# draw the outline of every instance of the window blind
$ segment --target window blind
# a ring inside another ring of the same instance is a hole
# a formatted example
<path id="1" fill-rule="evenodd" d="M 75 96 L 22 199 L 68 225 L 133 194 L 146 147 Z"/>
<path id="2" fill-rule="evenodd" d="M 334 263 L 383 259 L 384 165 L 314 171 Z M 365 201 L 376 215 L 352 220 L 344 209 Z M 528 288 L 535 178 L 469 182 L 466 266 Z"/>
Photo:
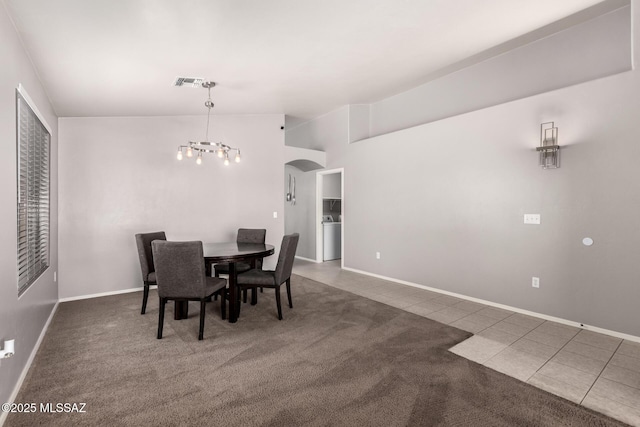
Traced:
<path id="1" fill-rule="evenodd" d="M 17 217 L 17 253 L 18 293 L 22 294 L 46 269 L 49 265 L 50 198 L 50 134 L 46 128 L 21 94 L 17 91 L 17 180 L 18 184 Z"/>

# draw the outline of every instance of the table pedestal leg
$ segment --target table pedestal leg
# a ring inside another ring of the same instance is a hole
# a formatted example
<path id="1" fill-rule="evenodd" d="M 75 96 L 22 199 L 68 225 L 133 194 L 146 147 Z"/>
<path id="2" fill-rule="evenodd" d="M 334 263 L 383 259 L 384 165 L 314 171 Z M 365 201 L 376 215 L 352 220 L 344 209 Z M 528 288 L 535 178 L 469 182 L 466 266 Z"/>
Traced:
<path id="1" fill-rule="evenodd" d="M 174 314 L 174 318 L 175 320 L 179 320 L 186 319 L 188 316 L 188 301 L 175 301 Z"/>
<path id="2" fill-rule="evenodd" d="M 238 299 L 239 295 L 237 291 L 237 280 L 236 267 L 235 263 L 231 262 L 229 264 L 229 275 L 228 279 L 229 291 L 229 322 L 233 323 L 237 322 L 238 304 L 239 303 Z"/>

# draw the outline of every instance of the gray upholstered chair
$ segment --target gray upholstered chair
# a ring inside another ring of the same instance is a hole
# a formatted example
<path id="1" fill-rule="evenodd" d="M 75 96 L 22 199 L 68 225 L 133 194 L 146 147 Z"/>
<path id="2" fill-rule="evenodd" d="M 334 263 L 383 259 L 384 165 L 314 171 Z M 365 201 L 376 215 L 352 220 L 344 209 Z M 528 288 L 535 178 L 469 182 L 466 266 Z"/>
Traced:
<path id="1" fill-rule="evenodd" d="M 285 283 L 288 297 L 289 307 L 293 309 L 292 302 L 290 280 L 295 254 L 299 238 L 299 233 L 283 236 L 283 238 L 277 264 L 275 271 L 267 271 L 259 269 L 252 269 L 237 276 L 237 285 L 240 290 L 252 289 L 252 303 L 255 302 L 256 292 L 256 288 L 260 287 L 267 288 L 275 288 L 278 317 L 282 321 L 282 315 L 280 295 L 280 286 Z M 237 313 L 241 313 L 239 307 Z"/>
<path id="2" fill-rule="evenodd" d="M 145 314 L 149 292 L 149 285 L 156 285 L 156 275 L 152 253 L 151 242 L 155 240 L 166 240 L 166 236 L 164 231 L 163 231 L 149 233 L 137 234 L 135 236 L 139 258 L 141 268 L 144 287 L 143 296 L 143 300 L 141 314 Z"/>
<path id="3" fill-rule="evenodd" d="M 174 242 L 157 240 L 152 242 L 152 249 L 156 272 L 156 277 L 160 305 L 159 308 L 158 339 L 162 338 L 165 305 L 168 300 L 183 301 L 200 301 L 200 323 L 198 339 L 203 340 L 206 301 L 211 301 L 211 297 L 215 294 L 221 295 L 221 303 L 222 319 L 226 318 L 226 280 L 218 278 L 206 276 L 202 242 L 198 241 L 186 242 Z"/>
<path id="4" fill-rule="evenodd" d="M 264 244 L 266 236 L 266 229 L 251 229 L 239 228 L 236 243 L 251 243 Z M 214 266 L 215 277 L 218 277 L 222 274 L 229 274 L 229 263 L 219 263 Z M 239 262 L 236 265 L 236 271 L 238 274 L 248 271 L 253 267 L 249 263 Z M 262 259 L 255 260 L 255 268 L 262 269 Z M 243 291 L 243 301 L 247 303 L 247 292 Z"/>
<path id="5" fill-rule="evenodd" d="M 249 243 L 264 244 L 266 236 L 266 229 L 248 229 L 240 228 L 238 230 L 236 242 L 239 243 Z M 215 277 L 219 277 L 220 274 L 229 274 L 229 267 L 228 263 L 215 264 Z M 252 268 L 250 264 L 242 262 L 238 262 L 236 265 L 236 271 L 238 274 L 249 270 Z M 262 265 L 262 260 L 256 260 L 256 268 L 261 269 Z"/>

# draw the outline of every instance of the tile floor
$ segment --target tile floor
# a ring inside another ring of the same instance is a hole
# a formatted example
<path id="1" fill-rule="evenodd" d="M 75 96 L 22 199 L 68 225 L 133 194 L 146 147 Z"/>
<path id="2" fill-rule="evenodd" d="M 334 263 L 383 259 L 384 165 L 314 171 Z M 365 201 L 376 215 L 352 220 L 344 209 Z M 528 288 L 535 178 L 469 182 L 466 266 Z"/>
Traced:
<path id="1" fill-rule="evenodd" d="M 340 260 L 320 264 L 296 259 L 294 273 L 470 332 L 475 335 L 450 349 L 454 353 L 557 395 L 635 426 L 640 426 L 640 343 L 630 341 L 505 310 L 418 288 L 387 281 L 340 269 Z"/>

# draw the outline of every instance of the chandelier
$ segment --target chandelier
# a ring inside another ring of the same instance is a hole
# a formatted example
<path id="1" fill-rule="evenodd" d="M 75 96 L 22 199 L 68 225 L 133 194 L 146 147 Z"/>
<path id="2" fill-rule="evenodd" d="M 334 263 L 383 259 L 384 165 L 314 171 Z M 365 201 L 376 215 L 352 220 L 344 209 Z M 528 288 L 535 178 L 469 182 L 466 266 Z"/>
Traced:
<path id="1" fill-rule="evenodd" d="M 208 136 L 211 110 L 214 105 L 211 99 L 211 88 L 215 86 L 215 82 L 204 81 L 201 86 L 208 89 L 208 98 L 204 105 L 208 108 L 206 135 L 205 141 L 198 142 L 192 141 L 188 141 L 187 145 L 180 145 L 178 149 L 177 158 L 178 160 L 182 160 L 183 156 L 183 150 L 184 148 L 186 157 L 191 158 L 197 153 L 196 164 L 202 164 L 202 153 L 215 153 L 219 158 L 224 159 L 224 165 L 229 165 L 229 152 L 235 151 L 234 162 L 240 162 L 241 158 L 240 149 L 232 147 L 221 142 L 210 142 Z"/>

